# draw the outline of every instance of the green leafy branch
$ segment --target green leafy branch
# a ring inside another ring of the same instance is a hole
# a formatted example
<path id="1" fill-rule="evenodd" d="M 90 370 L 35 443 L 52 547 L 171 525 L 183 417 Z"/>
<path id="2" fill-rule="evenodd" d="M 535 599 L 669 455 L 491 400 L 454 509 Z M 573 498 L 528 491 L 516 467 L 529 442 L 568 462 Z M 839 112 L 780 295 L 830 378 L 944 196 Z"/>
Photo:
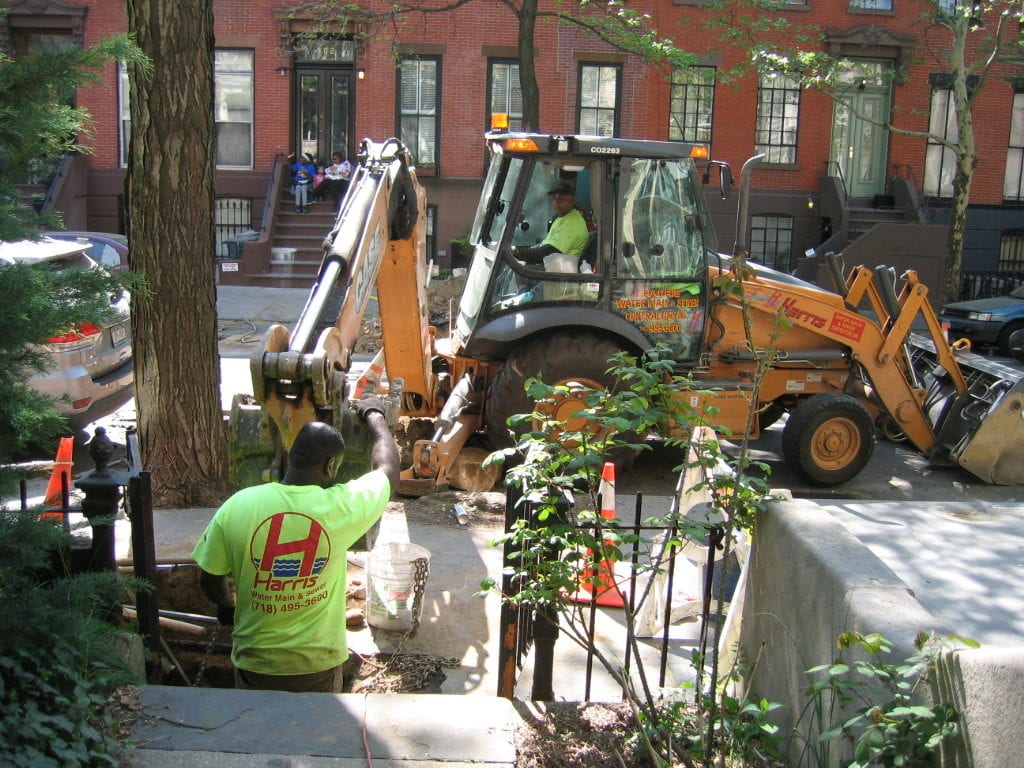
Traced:
<path id="1" fill-rule="evenodd" d="M 959 735 L 958 715 L 954 708 L 941 702 L 930 705 L 921 703 L 921 688 L 934 671 L 941 654 L 958 644 L 976 648 L 980 644 L 968 638 L 952 635 L 941 638 L 926 632 L 919 632 L 914 642 L 915 652 L 901 662 L 888 662 L 882 657 L 892 652 L 892 642 L 882 635 L 850 631 L 840 634 L 837 643 L 839 653 L 833 663 L 814 667 L 808 671 L 808 675 L 820 675 L 809 685 L 808 696 L 819 699 L 829 693 L 842 708 L 857 707 L 855 713 L 823 732 L 820 737 L 822 742 L 846 738 L 852 742 L 854 760 L 848 764 L 848 768 L 867 768 L 871 766 L 897 766 L 904 768 L 932 766 L 939 744 Z M 860 651 L 866 658 L 848 658 L 849 651 Z"/>

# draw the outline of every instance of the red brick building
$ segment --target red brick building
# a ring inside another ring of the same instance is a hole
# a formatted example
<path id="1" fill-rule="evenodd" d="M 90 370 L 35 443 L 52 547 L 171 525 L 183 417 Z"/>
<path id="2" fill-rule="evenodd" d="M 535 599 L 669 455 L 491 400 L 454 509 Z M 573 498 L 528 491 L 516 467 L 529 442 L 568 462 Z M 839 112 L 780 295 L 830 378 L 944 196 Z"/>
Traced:
<path id="1" fill-rule="evenodd" d="M 304 285 L 317 259 L 318 242 L 331 221 L 330 205 L 314 206 L 313 216 L 296 217 L 285 193 L 283 165 L 287 154 L 309 152 L 325 161 L 333 150 L 354 157 L 361 139 L 398 136 L 413 150 L 431 209 L 430 247 L 437 263 L 450 264 L 450 242 L 468 232 L 484 166 L 483 137 L 492 109 L 519 113 L 517 19 L 502 2 L 478 0 L 452 12 L 411 14 L 381 25 L 357 16 L 330 27 L 311 17 L 306 4 L 287 0 L 215 0 L 218 235 L 216 258 L 221 281 Z M 947 151 L 923 137 L 888 133 L 835 106 L 829 98 L 784 76 L 748 74 L 726 83 L 722 76 L 747 56 L 704 26 L 713 13 L 703 0 L 650 0 L 635 6 L 647 10 L 659 35 L 698 55 L 694 66 L 668 71 L 621 52 L 574 25 L 541 15 L 535 33 L 542 131 L 707 142 L 713 157 L 730 162 L 735 171 L 756 151 L 767 155 L 754 175 L 749 240 L 754 257 L 789 271 L 808 250 L 842 252 L 879 222 L 942 223 L 948 217 L 952 163 Z M 816 24 L 823 32 L 823 47 L 851 59 L 850 85 L 857 108 L 918 132 L 947 125 L 947 38 L 920 20 L 931 4 L 923 0 L 794 0 L 777 13 L 795 25 Z M 964 270 L 1024 272 L 1024 72 L 1003 72 L 988 81 L 974 111 L 979 161 L 973 183 Z M 80 91 L 78 101 L 94 118 L 93 154 L 71 160 L 49 204 L 64 213 L 68 228 L 123 232 L 124 131 L 128 129 L 128 78 L 111 63 L 99 85 Z M 15 52 L 41 45 L 89 44 L 127 29 L 124 3 L 105 0 L 14 0 L 0 26 L 0 42 Z M 934 226 L 902 239 L 886 231 L 883 256 L 906 257 L 908 266 L 941 268 L 944 240 Z M 720 241 L 726 248 L 735 240 L 734 201 L 721 201 L 709 190 Z M 281 261 L 282 248 L 296 249 L 288 264 Z M 894 68 L 900 75 L 893 85 L 882 73 Z M 864 238 L 864 251 L 880 247 Z"/>

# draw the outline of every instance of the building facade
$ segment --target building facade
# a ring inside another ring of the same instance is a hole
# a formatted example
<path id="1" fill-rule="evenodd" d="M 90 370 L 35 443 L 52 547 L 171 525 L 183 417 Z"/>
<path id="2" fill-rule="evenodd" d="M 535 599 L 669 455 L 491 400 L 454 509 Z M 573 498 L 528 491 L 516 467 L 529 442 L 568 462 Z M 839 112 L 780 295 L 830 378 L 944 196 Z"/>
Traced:
<path id="1" fill-rule="evenodd" d="M 695 56 L 691 67 L 652 65 L 553 15 L 555 5 L 542 0 L 533 36 L 542 131 L 703 142 L 736 170 L 755 152 L 766 156 L 752 177 L 753 194 L 746 240 L 754 257 L 785 271 L 794 270 L 803 255 L 845 251 L 865 231 L 887 222 L 941 225 L 948 219 L 953 170 L 950 151 L 924 134 L 951 136 L 948 45 L 940 30 L 922 21 L 932 4 L 923 0 L 793 0 L 774 13 L 795 28 L 819 30 L 822 49 L 848 58 L 849 110 L 791 77 L 764 69 L 733 73 L 750 55 L 708 24 L 722 15 L 700 0 L 646 0 L 635 7 L 650 14 L 650 26 Z M 329 207 L 298 221 L 286 198 L 288 155 L 309 153 L 324 163 L 334 151 L 354 160 L 362 138 L 400 137 L 413 152 L 430 207 L 429 257 L 443 267 L 455 265 L 452 243 L 468 232 L 485 166 L 483 136 L 493 111 L 508 112 L 515 128 L 522 120 L 517 17 L 498 0 L 477 0 L 452 11 L 411 13 L 380 21 L 373 14 L 385 8 L 373 1 L 326 19 L 317 15 L 324 4 L 278 0 L 214 0 L 217 233 L 216 262 L 221 281 L 303 285 L 319 260 L 315 251 L 331 219 Z M 1024 72 L 1002 72 L 988 80 L 974 107 L 978 160 L 973 180 L 964 270 L 1024 272 Z M 130 88 L 123 68 L 110 63 L 98 84 L 80 91 L 77 102 L 93 116 L 92 154 L 77 159 L 66 183 L 75 193 L 48 196 L 71 228 L 124 232 L 124 191 Z M 66 44 L 87 45 L 128 29 L 124 4 L 100 0 L 16 0 L 2 22 L 2 43 L 13 53 Z M 943 235 L 896 237 L 889 232 L 884 257 L 906 256 L 908 266 L 943 269 Z M 708 192 L 721 244 L 736 239 L 735 203 Z M 909 133 L 882 130 L 864 116 L 891 121 Z"/>

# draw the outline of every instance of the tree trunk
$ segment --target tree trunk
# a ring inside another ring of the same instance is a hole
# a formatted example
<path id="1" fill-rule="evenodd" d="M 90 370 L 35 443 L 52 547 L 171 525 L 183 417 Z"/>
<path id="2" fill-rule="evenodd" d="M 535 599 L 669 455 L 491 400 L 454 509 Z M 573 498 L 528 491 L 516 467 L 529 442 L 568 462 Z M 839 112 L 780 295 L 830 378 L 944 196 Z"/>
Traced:
<path id="1" fill-rule="evenodd" d="M 528 131 L 540 131 L 539 105 L 540 101 L 539 89 L 536 78 L 534 48 L 534 32 L 537 18 L 538 0 L 523 0 L 519 14 L 519 27 L 518 46 L 520 70 L 520 83 L 523 101 L 523 128 Z"/>
<path id="2" fill-rule="evenodd" d="M 144 275 L 149 291 L 134 293 L 132 303 L 137 415 L 142 461 L 152 473 L 155 502 L 163 506 L 210 506 L 220 504 L 227 491 L 227 438 L 222 416 L 216 318 L 216 290 L 212 258 L 214 250 L 213 14 L 212 0 L 126 0 L 129 30 L 153 65 L 148 75 L 135 66 L 130 69 L 131 140 L 126 184 L 132 269 Z"/>
<path id="3" fill-rule="evenodd" d="M 977 163 L 975 141 L 973 131 L 972 96 L 969 92 L 968 79 L 969 73 L 965 58 L 969 24 L 967 20 L 961 20 L 953 29 L 954 34 L 950 52 L 950 69 L 953 74 L 952 90 L 958 135 L 956 152 L 957 164 L 954 180 L 953 197 L 948 239 L 946 273 L 942 286 L 942 295 L 934 302 L 937 308 L 945 303 L 954 302 L 959 298 L 964 241 L 967 227 L 967 218 L 973 173 Z"/>

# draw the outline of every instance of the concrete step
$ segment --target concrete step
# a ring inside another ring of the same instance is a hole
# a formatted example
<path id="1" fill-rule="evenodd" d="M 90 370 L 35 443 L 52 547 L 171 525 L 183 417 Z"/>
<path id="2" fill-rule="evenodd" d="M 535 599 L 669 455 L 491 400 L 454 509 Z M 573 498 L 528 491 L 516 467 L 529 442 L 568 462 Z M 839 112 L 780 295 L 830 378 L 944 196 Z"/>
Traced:
<path id="1" fill-rule="evenodd" d="M 154 686 L 138 687 L 142 710 L 132 727 L 130 739 L 140 747 L 131 754 L 133 767 L 142 768 L 178 768 L 201 765 L 205 768 L 239 768 L 257 765 L 301 765 L 305 768 L 354 768 L 372 763 L 381 766 L 515 768 L 514 730 L 522 718 L 512 701 L 491 696 L 456 696 L 440 694 L 329 694 Z"/>

